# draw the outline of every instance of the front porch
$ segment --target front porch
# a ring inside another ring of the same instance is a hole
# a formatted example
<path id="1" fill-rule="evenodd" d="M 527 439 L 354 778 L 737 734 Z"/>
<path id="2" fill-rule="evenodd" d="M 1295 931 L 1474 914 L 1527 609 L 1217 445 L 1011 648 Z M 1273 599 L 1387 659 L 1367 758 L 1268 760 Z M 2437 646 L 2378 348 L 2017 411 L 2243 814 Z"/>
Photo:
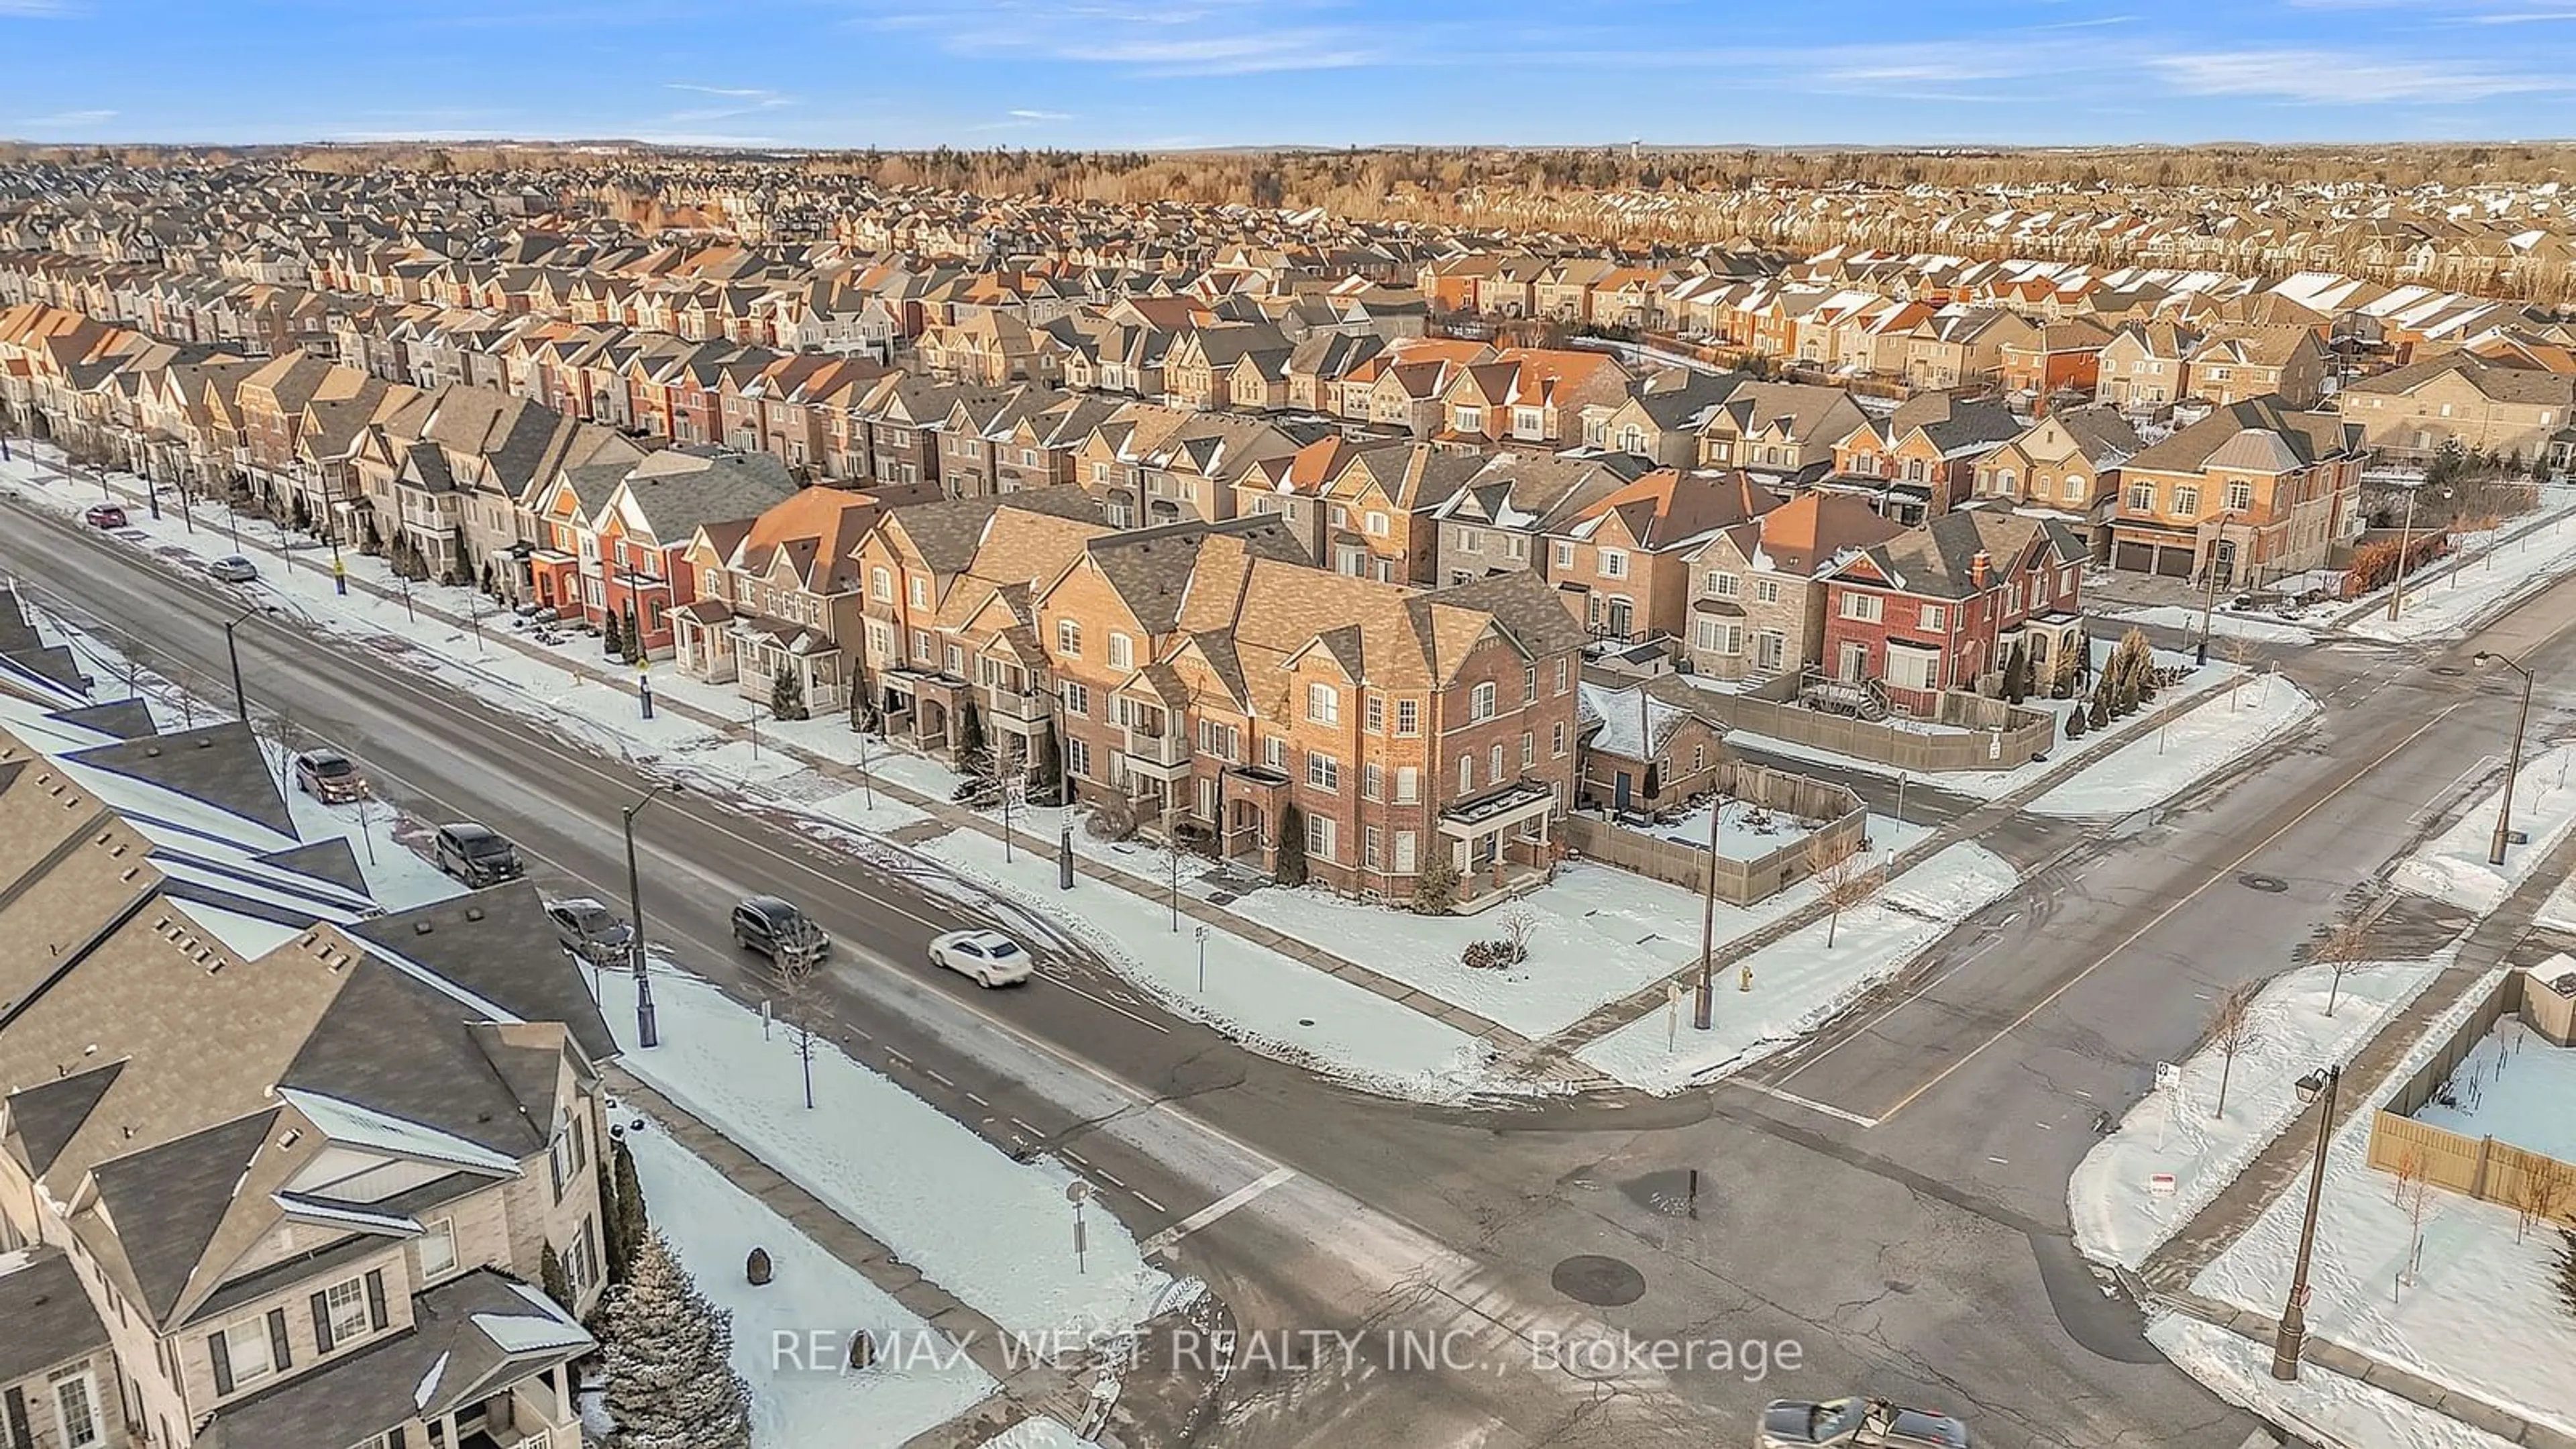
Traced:
<path id="1" fill-rule="evenodd" d="M 1438 830 L 1460 875 L 1453 912 L 1475 914 L 1543 884 L 1552 878 L 1554 855 L 1551 827 L 1558 801 L 1554 790 L 1543 782 L 1523 780 L 1441 810 Z"/>
<path id="2" fill-rule="evenodd" d="M 878 732 L 890 744 L 954 760 L 965 744 L 963 714 L 971 701 L 973 685 L 951 674 L 906 666 L 882 671 L 876 693 Z"/>

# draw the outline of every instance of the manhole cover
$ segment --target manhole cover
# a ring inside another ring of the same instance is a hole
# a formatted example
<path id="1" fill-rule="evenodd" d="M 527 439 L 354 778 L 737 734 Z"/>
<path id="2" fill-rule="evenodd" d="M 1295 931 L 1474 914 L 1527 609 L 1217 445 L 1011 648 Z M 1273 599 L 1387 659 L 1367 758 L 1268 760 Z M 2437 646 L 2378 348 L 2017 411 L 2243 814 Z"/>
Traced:
<path id="1" fill-rule="evenodd" d="M 1622 1260 L 1602 1255 L 1578 1255 L 1561 1261 L 1553 1271 L 1551 1281 L 1557 1291 L 1578 1302 L 1597 1307 L 1618 1307 L 1633 1303 L 1645 1293 L 1645 1281 L 1639 1270 Z"/>
<path id="2" fill-rule="evenodd" d="M 2248 888 L 2265 893 L 2284 893 L 2288 888 L 2288 884 L 2284 879 L 2271 875 L 2256 873 L 2249 873 L 2239 876 L 2240 884 Z"/>
<path id="3" fill-rule="evenodd" d="M 2455 665 L 2436 665 L 2430 667 L 2430 672 L 2438 676 L 2447 677 L 2464 677 L 2467 672 L 2463 667 Z"/>
<path id="4" fill-rule="evenodd" d="M 1298 1024 L 1302 1027 L 1312 1027 L 1316 1025 L 1315 1019 L 1307 1018 L 1300 1018 Z"/>

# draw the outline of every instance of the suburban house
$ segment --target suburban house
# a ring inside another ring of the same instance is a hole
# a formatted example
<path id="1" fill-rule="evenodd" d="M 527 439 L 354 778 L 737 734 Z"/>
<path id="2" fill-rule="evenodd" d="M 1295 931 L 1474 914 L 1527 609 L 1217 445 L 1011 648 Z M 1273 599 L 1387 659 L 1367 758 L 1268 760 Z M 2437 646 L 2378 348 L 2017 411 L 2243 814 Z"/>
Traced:
<path id="1" fill-rule="evenodd" d="M 1724 756 L 1724 724 L 1692 697 L 1697 691 L 1667 678 L 1622 683 L 1588 680 L 1579 682 L 1578 711 L 1581 769 L 1576 795 L 1576 806 L 1618 812 L 1659 810 L 1709 789 Z"/>
<path id="2" fill-rule="evenodd" d="M 2314 408 L 2324 399 L 2334 364 L 2315 330 L 2300 325 L 2225 326 L 2204 339 L 2190 354 L 2189 367 L 2192 395 L 2220 405 L 2271 395 L 2293 408 Z"/>
<path id="3" fill-rule="evenodd" d="M 1581 439 L 1585 446 L 1627 454 L 1659 466 L 1689 468 L 1701 463 L 1701 435 L 1719 407 L 1749 379 L 1738 373 L 1711 374 L 1676 367 L 1643 379 L 1632 393 L 1613 404 L 1586 407 Z"/>
<path id="4" fill-rule="evenodd" d="M 1950 391 L 1918 394 L 1885 417 L 1868 417 L 1834 445 L 1834 470 L 1818 486 L 1869 498 L 1873 505 L 1900 523 L 1915 523 L 1950 510 L 1971 496 L 1979 460 L 2021 432 L 2021 425 L 2002 401 L 1990 398 L 1969 398 Z"/>
<path id="5" fill-rule="evenodd" d="M 2297 411 L 2269 398 L 2230 404 L 2134 455 L 2123 464 L 2117 511 L 2112 521 L 2113 563 L 2124 570 L 2196 578 L 2214 564 L 2222 584 L 2276 577 L 2323 565 L 2331 548 L 2356 533 L 2360 520 L 2354 501 L 2366 455 L 2362 426 L 2333 414 Z"/>
<path id="6" fill-rule="evenodd" d="M 2088 557 L 2098 562 L 2109 560 L 2110 518 L 2116 506 L 2121 467 L 2146 446 L 2124 413 L 2115 407 L 2097 404 L 2052 412 L 1984 458 L 1977 464 L 1975 496 L 1979 501 L 2047 512 L 2059 518 L 2086 546 Z"/>
<path id="7" fill-rule="evenodd" d="M 671 611 L 674 661 L 684 674 L 713 683 L 733 682 L 741 696 L 767 707 L 776 699 L 776 678 L 783 670 L 795 673 L 794 695 L 810 717 L 848 709 L 862 637 L 862 587 L 856 549 L 885 508 L 936 499 L 938 489 L 924 485 L 867 492 L 820 486 L 800 490 L 753 518 L 702 521 L 682 555 L 699 597 Z"/>
<path id="8" fill-rule="evenodd" d="M 1717 531 L 1690 558 L 1691 586 L 1685 654 L 1694 673 L 1719 681 L 1759 683 L 1784 673 L 1801 673 L 1821 660 L 1825 603 L 1824 574 L 1861 549 L 1889 541 L 1905 531 L 1862 499 L 1846 494 L 1810 490 L 1751 520 Z"/>
<path id="9" fill-rule="evenodd" d="M 766 454 L 746 454 L 702 444 L 661 450 L 632 465 L 592 464 L 566 468 L 540 490 L 534 510 L 543 539 L 531 556 L 532 577 L 539 600 L 602 625 L 612 614 L 637 626 L 644 648 L 657 655 L 668 653 L 673 642 L 669 611 L 696 598 L 695 580 L 685 554 L 701 525 L 753 519 L 796 491 L 784 464 Z"/>
<path id="10" fill-rule="evenodd" d="M 1824 573 L 1823 667 L 1831 682 L 1864 687 L 1892 710 L 1926 716 L 1937 714 L 1944 691 L 1977 689 L 1987 676 L 2001 671 L 2018 645 L 2045 679 L 2063 651 L 2085 648 L 2080 594 L 2084 549 L 2060 521 L 1986 508 L 1960 509 L 1846 557 Z"/>
<path id="11" fill-rule="evenodd" d="M 1836 445 L 1871 420 L 1844 389 L 1796 383 L 1748 382 L 1736 387 L 1709 417 L 1701 431 L 1700 466 L 1747 469 L 1769 483 L 1821 475 L 1833 465 Z"/>
<path id="12" fill-rule="evenodd" d="M 1490 458 L 1430 512 L 1436 528 L 1435 577 L 1449 583 L 1461 583 L 1493 573 L 1531 569 L 1547 521 L 1565 510 L 1582 507 L 1624 486 L 1634 472 L 1622 472 L 1605 460 L 1501 454 Z"/>
<path id="13" fill-rule="evenodd" d="M 1709 472 L 1664 468 L 1651 471 L 1593 501 L 1559 511 L 1545 525 L 1542 572 L 1572 616 L 1591 638 L 1622 643 L 1683 637 L 1692 580 L 1690 558 L 1713 532 L 1745 523 L 1777 507 L 1783 500 L 1741 471 Z"/>
<path id="14" fill-rule="evenodd" d="M 2130 412 L 2151 412 L 2191 395 L 2190 357 L 2200 344 L 2200 335 L 2169 319 L 2124 324 L 2103 346 L 2098 358 L 2096 401 Z"/>
<path id="15" fill-rule="evenodd" d="M 2042 323 L 2025 336 L 2005 340 L 2000 349 L 2001 384 L 2006 392 L 2030 396 L 2036 409 L 2045 413 L 2059 394 L 2072 393 L 2091 398 L 2098 384 L 2100 356 L 2111 335 L 2100 323 L 2081 317 Z"/>
<path id="16" fill-rule="evenodd" d="M 0 873 L 0 932 L 69 945 L 0 960 L 0 1248 L 0 1435 L 13 1445 L 228 1449 L 280 1445 L 568 1446 L 582 1437 L 572 1364 L 596 1351 L 578 1319 L 598 1305 L 606 1279 L 599 1184 L 607 1137 L 598 1062 L 616 1048 L 530 886 L 515 884 L 385 916 L 346 882 L 359 879 L 345 841 L 302 842 L 248 731 L 234 722 L 157 738 L 147 717 L 106 728 L 92 711 L 34 720 L 53 756 L 0 729 L 0 836 L 21 845 Z M 561 1262 L 567 1303 L 540 1290 L 545 1260 Z"/>
<path id="17" fill-rule="evenodd" d="M 2555 467 L 2567 465 L 2576 440 L 2576 378 L 2561 372 L 2495 362 L 2470 353 L 2448 352 L 2347 384 L 2338 397 L 2342 417 L 2361 428 L 2364 445 L 2387 456 L 2422 460 L 2453 443 L 2462 449 L 2531 460 L 2547 457 Z"/>
<path id="18" fill-rule="evenodd" d="M 2039 331 L 2038 326 L 2009 311 L 1984 307 L 1951 307 L 1926 319 L 1908 336 L 1904 379 L 1918 389 L 1949 389 L 1997 376 L 2002 370 L 2006 345 L 2018 344 L 2028 347 Z"/>

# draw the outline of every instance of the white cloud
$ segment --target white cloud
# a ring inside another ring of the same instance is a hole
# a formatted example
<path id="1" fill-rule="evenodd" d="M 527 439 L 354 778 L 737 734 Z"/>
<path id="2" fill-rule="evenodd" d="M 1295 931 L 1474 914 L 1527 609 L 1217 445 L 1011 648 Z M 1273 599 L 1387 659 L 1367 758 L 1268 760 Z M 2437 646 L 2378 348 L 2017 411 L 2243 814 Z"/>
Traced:
<path id="1" fill-rule="evenodd" d="M 21 119 L 13 124 L 32 130 L 73 129 L 99 124 L 114 118 L 119 113 L 111 109 L 86 109 L 57 112 L 47 115 Z"/>
<path id="2" fill-rule="evenodd" d="M 1125 67 L 1152 76 L 1205 76 L 1349 67 L 1403 59 L 1408 37 L 1393 25 L 1361 27 L 1311 22 L 1280 24 L 1284 18 L 1331 9 L 1326 0 L 1207 0 L 1158 9 L 1106 0 L 964 0 L 939 10 L 876 11 L 872 24 L 929 35 L 947 52 L 971 55 L 1033 55 L 1068 61 Z"/>
<path id="3" fill-rule="evenodd" d="M 793 99 L 776 91 L 764 88 L 727 87 L 675 82 L 666 84 L 665 89 L 714 97 L 725 103 L 672 112 L 661 118 L 667 122 L 688 124 L 719 120 L 787 107 L 795 103 Z"/>
<path id="4" fill-rule="evenodd" d="M 2377 103 L 2462 104 L 2505 95 L 2564 90 L 2568 83 L 2553 77 L 2496 70 L 2478 65 L 2439 60 L 2413 61 L 2382 59 L 2360 54 L 2295 49 L 2170 54 L 2148 57 L 2146 62 L 2180 90 L 2195 94 L 2270 97 L 2309 104 L 2362 105 Z"/>
<path id="5" fill-rule="evenodd" d="M 1071 120 L 1075 118 L 1071 113 L 1031 109 L 1014 109 L 1007 113 L 1010 118 L 1032 122 L 1054 122 Z"/>

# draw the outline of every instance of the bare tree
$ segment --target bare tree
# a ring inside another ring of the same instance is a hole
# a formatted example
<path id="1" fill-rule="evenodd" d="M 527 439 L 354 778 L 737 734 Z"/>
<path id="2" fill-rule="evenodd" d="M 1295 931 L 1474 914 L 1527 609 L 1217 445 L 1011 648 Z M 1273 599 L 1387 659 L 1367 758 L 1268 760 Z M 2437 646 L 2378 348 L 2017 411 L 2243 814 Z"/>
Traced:
<path id="1" fill-rule="evenodd" d="M 2236 671 L 2230 682 L 2230 711 L 2239 708 L 2238 699 L 2243 684 L 2251 672 L 2249 666 L 2254 650 L 2254 642 L 2249 636 L 2239 633 L 2230 635 L 2223 647 L 2225 655 Z"/>
<path id="2" fill-rule="evenodd" d="M 1882 886 L 1884 879 L 1854 841 L 1823 834 L 1810 837 L 1806 847 L 1806 862 L 1828 912 L 1827 950 L 1833 946 L 1840 915 L 1868 901 Z"/>
<path id="3" fill-rule="evenodd" d="M 2213 1005 L 2208 1024 L 2208 1039 L 2222 1057 L 2222 1074 L 2214 1116 L 2222 1118 L 2234 1059 L 2261 1041 L 2261 1034 L 2253 1013 L 2253 1006 L 2260 989 L 2253 983 L 2241 983 L 2222 992 Z"/>
<path id="4" fill-rule="evenodd" d="M 1515 906 L 1501 917 L 1502 938 L 1512 965 L 1528 961 L 1530 944 L 1541 922 L 1537 914 L 1525 906 Z"/>
<path id="5" fill-rule="evenodd" d="M 2312 952 L 2312 961 L 2329 967 L 2331 974 L 2329 999 L 2324 1012 L 2329 1019 L 2334 1015 L 2342 979 L 2367 966 L 2368 946 L 2366 927 L 2356 921 L 2338 922 L 2328 929 Z"/>
<path id="6" fill-rule="evenodd" d="M 802 1068 L 804 1106 L 810 1111 L 815 1105 L 812 1066 L 816 1050 L 820 964 L 817 951 L 791 948 L 788 942 L 780 942 L 776 966 L 784 1019 L 791 1033 L 790 1041 Z"/>
<path id="7" fill-rule="evenodd" d="M 2523 1170 L 2514 1177 L 2507 1193 L 2507 1202 L 2516 1211 L 2518 1244 L 2531 1228 L 2545 1222 L 2555 1222 L 2576 1200 L 2576 1167 L 2553 1157 L 2526 1157 Z"/>
<path id="8" fill-rule="evenodd" d="M 2421 1150 L 2411 1148 L 2402 1154 L 2397 1165 L 2397 1204 L 2408 1216 L 2410 1231 L 2410 1245 L 2406 1261 L 2398 1276 L 2400 1284 L 2412 1284 L 2420 1268 L 2423 1223 L 2431 1198 L 2431 1186 Z"/>

